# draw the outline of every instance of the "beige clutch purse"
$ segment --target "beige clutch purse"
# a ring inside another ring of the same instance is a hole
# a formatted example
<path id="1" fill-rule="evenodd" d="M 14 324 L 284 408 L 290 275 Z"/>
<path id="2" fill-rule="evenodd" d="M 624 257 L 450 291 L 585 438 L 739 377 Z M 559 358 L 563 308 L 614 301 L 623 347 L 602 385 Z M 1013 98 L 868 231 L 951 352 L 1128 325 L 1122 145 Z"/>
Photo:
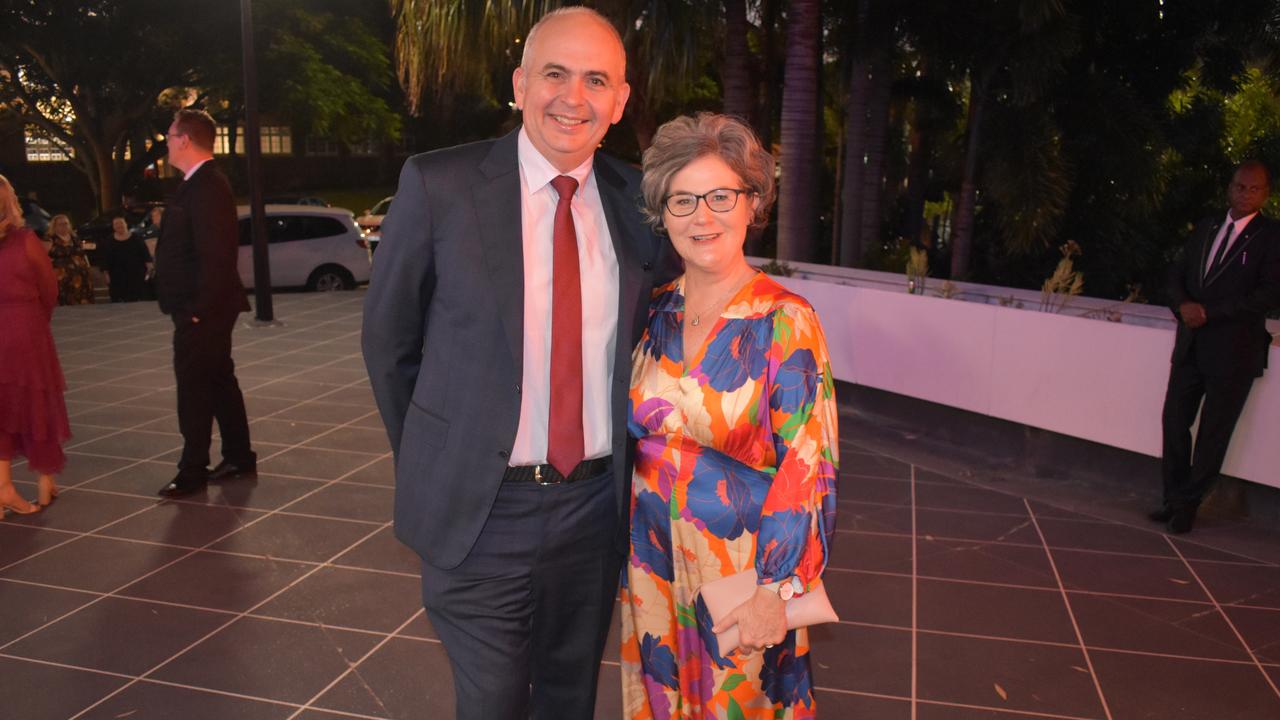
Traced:
<path id="1" fill-rule="evenodd" d="M 717 623 L 731 611 L 752 597 L 757 586 L 758 575 L 753 568 L 702 585 L 699 591 L 713 619 Z M 819 582 L 814 588 L 803 594 L 786 601 L 785 610 L 788 630 L 811 625 L 838 621 L 838 617 L 829 600 L 823 583 Z M 736 624 L 716 636 L 721 656 L 737 649 L 739 642 L 739 629 Z"/>

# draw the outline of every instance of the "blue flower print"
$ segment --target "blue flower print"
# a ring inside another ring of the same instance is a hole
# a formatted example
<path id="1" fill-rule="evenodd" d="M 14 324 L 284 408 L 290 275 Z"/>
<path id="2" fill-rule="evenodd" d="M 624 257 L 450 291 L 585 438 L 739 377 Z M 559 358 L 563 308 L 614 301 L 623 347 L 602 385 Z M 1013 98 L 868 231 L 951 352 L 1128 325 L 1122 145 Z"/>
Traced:
<path id="1" fill-rule="evenodd" d="M 762 507 L 769 488 L 769 478 L 759 471 L 736 462 L 718 452 L 708 451 L 699 457 L 688 486 L 687 513 L 716 537 L 733 540 L 745 532 L 756 532 L 759 526 Z"/>

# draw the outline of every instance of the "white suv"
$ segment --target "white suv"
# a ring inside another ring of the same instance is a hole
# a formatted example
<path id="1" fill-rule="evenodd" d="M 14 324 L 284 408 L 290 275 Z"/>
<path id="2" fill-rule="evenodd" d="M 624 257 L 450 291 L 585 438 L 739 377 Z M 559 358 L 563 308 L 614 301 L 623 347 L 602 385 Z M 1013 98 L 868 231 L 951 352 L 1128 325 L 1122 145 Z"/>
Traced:
<path id="1" fill-rule="evenodd" d="M 266 205 L 266 215 L 271 281 L 273 288 L 304 287 L 312 291 L 347 290 L 369 280 L 370 269 L 368 254 L 351 212 L 345 209 L 297 205 Z M 253 252 L 250 228 L 250 211 L 248 206 L 240 206 L 238 210 L 240 233 L 238 269 L 245 288 L 254 287 Z"/>

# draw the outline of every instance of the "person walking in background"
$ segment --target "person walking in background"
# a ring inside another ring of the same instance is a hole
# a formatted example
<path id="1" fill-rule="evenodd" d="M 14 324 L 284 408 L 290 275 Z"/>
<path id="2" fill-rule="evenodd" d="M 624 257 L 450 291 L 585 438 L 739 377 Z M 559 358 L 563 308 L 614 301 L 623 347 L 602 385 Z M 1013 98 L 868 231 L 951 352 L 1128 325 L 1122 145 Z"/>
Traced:
<path id="1" fill-rule="evenodd" d="M 152 258 L 143 240 L 129 229 L 124 217 L 118 216 L 112 219 L 112 239 L 103 245 L 105 259 L 103 264 L 111 302 L 132 302 L 145 299 L 146 291 L 146 278 L 152 266 Z"/>
<path id="2" fill-rule="evenodd" d="M 156 286 L 160 310 L 171 316 L 175 328 L 173 340 L 179 428 L 185 442 L 175 478 L 159 490 L 160 496 L 179 497 L 199 492 L 211 481 L 256 475 L 256 456 L 251 447 L 244 401 L 235 373 L 232 355 L 232 333 L 239 314 L 250 309 L 237 269 L 239 231 L 234 198 L 228 181 L 212 160 L 216 129 L 213 119 L 202 110 L 184 109 L 177 112 L 166 136 L 170 164 L 185 174 L 169 203 L 157 245 Z M 218 421 L 223 459 L 212 471 L 208 470 L 213 420 Z"/>
<path id="3" fill-rule="evenodd" d="M 46 237 L 46 245 L 58 286 L 58 305 L 92 304 L 94 300 L 94 292 L 91 268 L 80 241 L 73 230 L 69 217 L 63 213 L 52 217 Z"/>
<path id="4" fill-rule="evenodd" d="M 546 14 L 529 33 L 512 85 L 524 124 L 505 137 L 416 156 L 407 160 L 382 236 L 364 309 L 363 352 L 373 391 L 396 458 L 395 532 L 421 556 L 423 603 L 453 667 L 457 717 L 464 720 L 592 719 L 599 666 L 616 596 L 626 534 L 630 446 L 626 433 L 626 372 L 655 276 L 662 271 L 663 245 L 644 224 L 636 207 L 640 173 L 596 149 L 611 125 L 620 121 L 628 95 L 625 52 L 616 28 L 594 10 L 573 6 Z"/>
<path id="5" fill-rule="evenodd" d="M 40 509 L 20 496 L 12 482 L 12 459 L 26 456 L 29 468 L 38 474 L 38 506 L 49 505 L 58 493 L 55 477 L 64 468 L 66 459 L 61 446 L 71 435 L 63 394 L 66 387 L 49 325 L 57 300 L 57 288 L 51 265 L 36 234 L 26 228 L 15 190 L 6 178 L 0 175 L 0 329 L 0 428 L 0 506 L 24 515 Z"/>
<path id="6" fill-rule="evenodd" d="M 1271 177 L 1266 165 L 1253 159 L 1237 166 L 1228 188 L 1229 209 L 1225 215 L 1203 219 L 1196 227 L 1170 271 L 1168 288 L 1172 309 L 1178 321 L 1163 412 L 1163 505 L 1148 515 L 1155 522 L 1167 523 L 1169 533 L 1180 534 L 1191 531 L 1200 503 L 1220 473 L 1234 429 L 1254 381 L 1266 369 L 1271 338 L 1265 327 L 1266 315 L 1280 306 L 1280 223 L 1260 213 L 1271 192 Z M 1199 424 L 1193 449 L 1190 430 L 1199 414 Z"/>
<path id="7" fill-rule="evenodd" d="M 817 587 L 827 562 L 834 528 L 838 450 L 834 384 L 821 325 L 811 305 L 747 263 L 743 247 L 749 227 L 766 224 L 774 197 L 774 160 L 744 123 L 729 116 L 704 113 L 675 119 L 659 128 L 644 156 L 643 201 L 647 219 L 666 234 L 685 265 L 685 274 L 655 292 L 646 329 L 633 357 L 630 397 L 630 431 L 638 440 L 632 488 L 631 541 L 623 593 L 621 657 L 625 718 L 811 718 L 815 715 L 807 630 L 786 628 L 785 601 Z M 698 590 L 702 584 L 754 569 L 758 578 L 755 594 L 714 626 Z M 718 647 L 716 633 L 738 625 L 740 647 Z"/>
<path id="8" fill-rule="evenodd" d="M 154 206 L 148 212 L 147 222 L 139 227 L 137 231 L 142 238 L 150 254 L 154 258 L 162 224 L 163 212 L 163 206 Z M 145 279 L 147 295 L 147 299 L 156 299 L 154 273 L 154 263 L 148 271 Z"/>

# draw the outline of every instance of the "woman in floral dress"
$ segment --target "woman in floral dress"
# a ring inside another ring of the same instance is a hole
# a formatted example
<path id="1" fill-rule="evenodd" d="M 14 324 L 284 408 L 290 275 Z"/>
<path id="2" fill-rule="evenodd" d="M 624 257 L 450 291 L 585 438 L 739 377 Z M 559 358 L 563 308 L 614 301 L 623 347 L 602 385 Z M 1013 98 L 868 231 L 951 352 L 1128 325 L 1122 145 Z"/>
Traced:
<path id="1" fill-rule="evenodd" d="M 90 266 L 79 239 L 73 231 L 69 217 L 60 213 L 52 218 L 46 238 L 48 249 L 58 287 L 58 305 L 92 304 L 95 299 Z"/>
<path id="2" fill-rule="evenodd" d="M 630 431 L 638 441 L 633 482 L 631 545 L 623 592 L 622 674 L 625 718 L 810 718 L 815 716 L 807 632 L 785 629 L 785 597 L 812 590 L 822 579 L 834 526 L 837 455 L 835 396 L 825 343 L 817 316 L 808 302 L 747 265 L 742 248 L 748 227 L 764 223 L 774 196 L 774 162 L 747 127 L 732 117 L 704 114 L 673 120 L 660 128 L 644 158 L 643 203 L 652 223 L 666 233 L 685 262 L 686 274 L 654 292 L 648 326 L 633 358 Z M 759 573 L 756 594 L 714 626 L 696 590 L 704 583 L 753 568 Z M 715 633 L 737 623 L 741 646 L 718 648 Z"/>

